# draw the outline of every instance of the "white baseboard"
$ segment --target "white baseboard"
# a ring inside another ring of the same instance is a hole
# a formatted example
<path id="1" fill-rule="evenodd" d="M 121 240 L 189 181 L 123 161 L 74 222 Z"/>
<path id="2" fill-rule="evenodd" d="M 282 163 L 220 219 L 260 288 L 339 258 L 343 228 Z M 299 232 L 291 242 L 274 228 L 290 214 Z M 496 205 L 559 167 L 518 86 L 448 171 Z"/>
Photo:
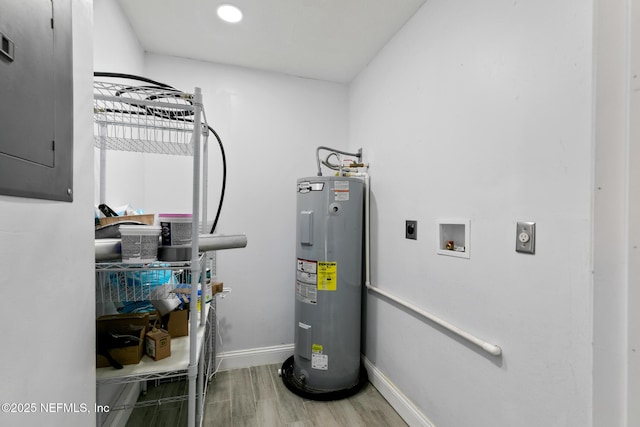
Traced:
<path id="1" fill-rule="evenodd" d="M 217 354 L 217 360 L 220 361 L 220 371 L 272 364 L 278 363 L 282 363 L 294 353 L 294 344 L 283 345 L 232 351 Z"/>
<path id="2" fill-rule="evenodd" d="M 435 427 L 431 421 L 388 379 L 382 372 L 365 357 L 363 355 L 363 361 L 369 377 L 370 382 L 399 414 L 409 426 L 415 427 L 419 426 L 424 427 Z"/>

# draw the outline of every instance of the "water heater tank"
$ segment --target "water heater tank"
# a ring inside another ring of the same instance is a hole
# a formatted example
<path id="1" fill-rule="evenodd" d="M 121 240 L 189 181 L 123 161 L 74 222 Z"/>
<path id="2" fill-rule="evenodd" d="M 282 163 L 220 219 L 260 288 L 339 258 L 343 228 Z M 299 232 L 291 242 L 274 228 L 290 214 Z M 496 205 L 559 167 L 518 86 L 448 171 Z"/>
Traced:
<path id="1" fill-rule="evenodd" d="M 335 176 L 329 177 L 319 176 L 297 180 L 297 216 L 295 278 L 295 354 L 284 363 L 281 372 L 284 384 L 297 395 L 317 400 L 333 400 L 349 396 L 358 391 L 367 380 L 366 371 L 361 365 L 360 354 L 361 327 L 363 210 L 364 184 L 360 178 Z"/>

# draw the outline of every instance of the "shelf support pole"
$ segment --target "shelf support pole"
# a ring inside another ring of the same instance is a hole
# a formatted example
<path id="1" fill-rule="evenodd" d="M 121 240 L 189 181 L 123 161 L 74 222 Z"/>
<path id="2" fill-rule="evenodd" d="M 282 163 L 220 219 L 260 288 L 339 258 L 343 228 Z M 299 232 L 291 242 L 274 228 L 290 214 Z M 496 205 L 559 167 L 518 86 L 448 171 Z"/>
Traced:
<path id="1" fill-rule="evenodd" d="M 190 324 L 190 359 L 188 373 L 189 398 L 188 403 L 188 426 L 196 427 L 196 390 L 197 368 L 198 362 L 197 343 L 198 313 L 197 309 L 198 291 L 198 283 L 200 282 L 201 268 L 198 255 L 199 247 L 199 232 L 200 220 L 199 216 L 200 208 L 199 204 L 200 194 L 200 174 L 201 152 L 202 96 L 200 88 L 195 87 L 193 98 L 194 112 L 193 145 L 193 155 L 192 232 L 191 275 Z"/>
<path id="2" fill-rule="evenodd" d="M 99 125 L 100 149 L 99 164 L 100 169 L 99 200 L 101 204 L 107 203 L 106 202 L 106 143 L 107 127 L 106 123 L 102 122 Z"/>

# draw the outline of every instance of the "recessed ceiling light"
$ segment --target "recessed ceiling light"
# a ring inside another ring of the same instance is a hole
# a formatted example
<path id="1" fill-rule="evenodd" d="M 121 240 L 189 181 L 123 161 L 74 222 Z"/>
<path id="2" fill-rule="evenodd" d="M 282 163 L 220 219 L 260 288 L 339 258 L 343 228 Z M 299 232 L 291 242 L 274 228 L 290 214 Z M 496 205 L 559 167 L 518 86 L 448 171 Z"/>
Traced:
<path id="1" fill-rule="evenodd" d="M 217 12 L 218 16 L 224 21 L 232 23 L 236 23 L 242 20 L 243 15 L 240 9 L 235 6 L 228 4 L 223 4 L 218 7 Z"/>

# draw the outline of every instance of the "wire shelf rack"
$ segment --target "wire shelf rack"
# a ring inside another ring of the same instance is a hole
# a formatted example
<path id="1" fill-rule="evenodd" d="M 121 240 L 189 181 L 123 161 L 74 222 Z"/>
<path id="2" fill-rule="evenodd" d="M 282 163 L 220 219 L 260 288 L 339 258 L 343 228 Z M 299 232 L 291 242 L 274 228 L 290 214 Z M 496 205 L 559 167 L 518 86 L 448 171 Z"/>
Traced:
<path id="1" fill-rule="evenodd" d="M 96 147 L 112 150 L 190 156 L 194 154 L 192 139 L 194 128 L 194 95 L 180 91 L 149 86 L 129 86 L 125 84 L 94 81 L 94 142 Z"/>
<path id="2" fill-rule="evenodd" d="M 100 303 L 111 302 L 135 302 L 167 298 L 171 297 L 171 290 L 190 283 L 190 262 L 157 262 L 145 264 L 135 264 L 113 263 L 103 262 L 105 263 L 96 263 L 96 302 Z M 201 268 L 204 264 L 205 257 L 201 255 L 200 260 Z"/>
<path id="3" fill-rule="evenodd" d="M 150 86 L 133 86 L 121 83 L 94 81 L 94 145 L 100 150 L 100 202 L 105 203 L 106 150 L 128 151 L 132 152 L 189 156 L 193 157 L 193 193 L 198 196 L 202 183 L 204 196 L 207 192 L 206 179 L 200 174 L 200 161 L 203 171 L 207 171 L 206 141 L 209 130 L 204 113 L 200 88 L 194 88 L 193 94 L 184 93 L 161 84 Z M 190 304 L 190 329 L 188 337 L 179 337 L 172 341 L 172 356 L 156 362 L 144 356 L 138 365 L 127 365 L 121 370 L 96 370 L 97 383 L 139 381 L 155 377 L 164 378 L 188 374 L 189 389 L 188 396 L 188 424 L 193 427 L 202 423 L 202 408 L 203 388 L 197 384 L 205 376 L 204 372 L 197 374 L 191 368 L 198 365 L 204 342 L 206 314 L 206 304 L 200 304 L 199 320 L 195 317 L 197 313 L 197 304 Z M 205 280 L 191 280 L 191 276 L 201 275 L 200 279 L 205 279 L 205 270 L 202 266 L 205 257 L 201 256 L 199 266 L 188 262 L 178 264 L 161 262 L 133 266 L 119 263 L 96 263 L 96 303 L 152 300 L 156 289 L 171 289 L 175 284 L 200 282 L 204 289 Z M 199 197 L 194 196 L 192 213 L 194 221 L 199 221 Z M 193 236 L 191 248 L 194 255 L 198 250 L 198 238 Z M 197 290 L 194 285 L 191 289 L 191 302 L 197 298 Z M 196 408 L 196 397 L 199 401 L 200 408 Z M 167 298 L 171 298 L 171 292 L 167 292 Z M 118 77 L 129 78 L 124 75 Z"/>

